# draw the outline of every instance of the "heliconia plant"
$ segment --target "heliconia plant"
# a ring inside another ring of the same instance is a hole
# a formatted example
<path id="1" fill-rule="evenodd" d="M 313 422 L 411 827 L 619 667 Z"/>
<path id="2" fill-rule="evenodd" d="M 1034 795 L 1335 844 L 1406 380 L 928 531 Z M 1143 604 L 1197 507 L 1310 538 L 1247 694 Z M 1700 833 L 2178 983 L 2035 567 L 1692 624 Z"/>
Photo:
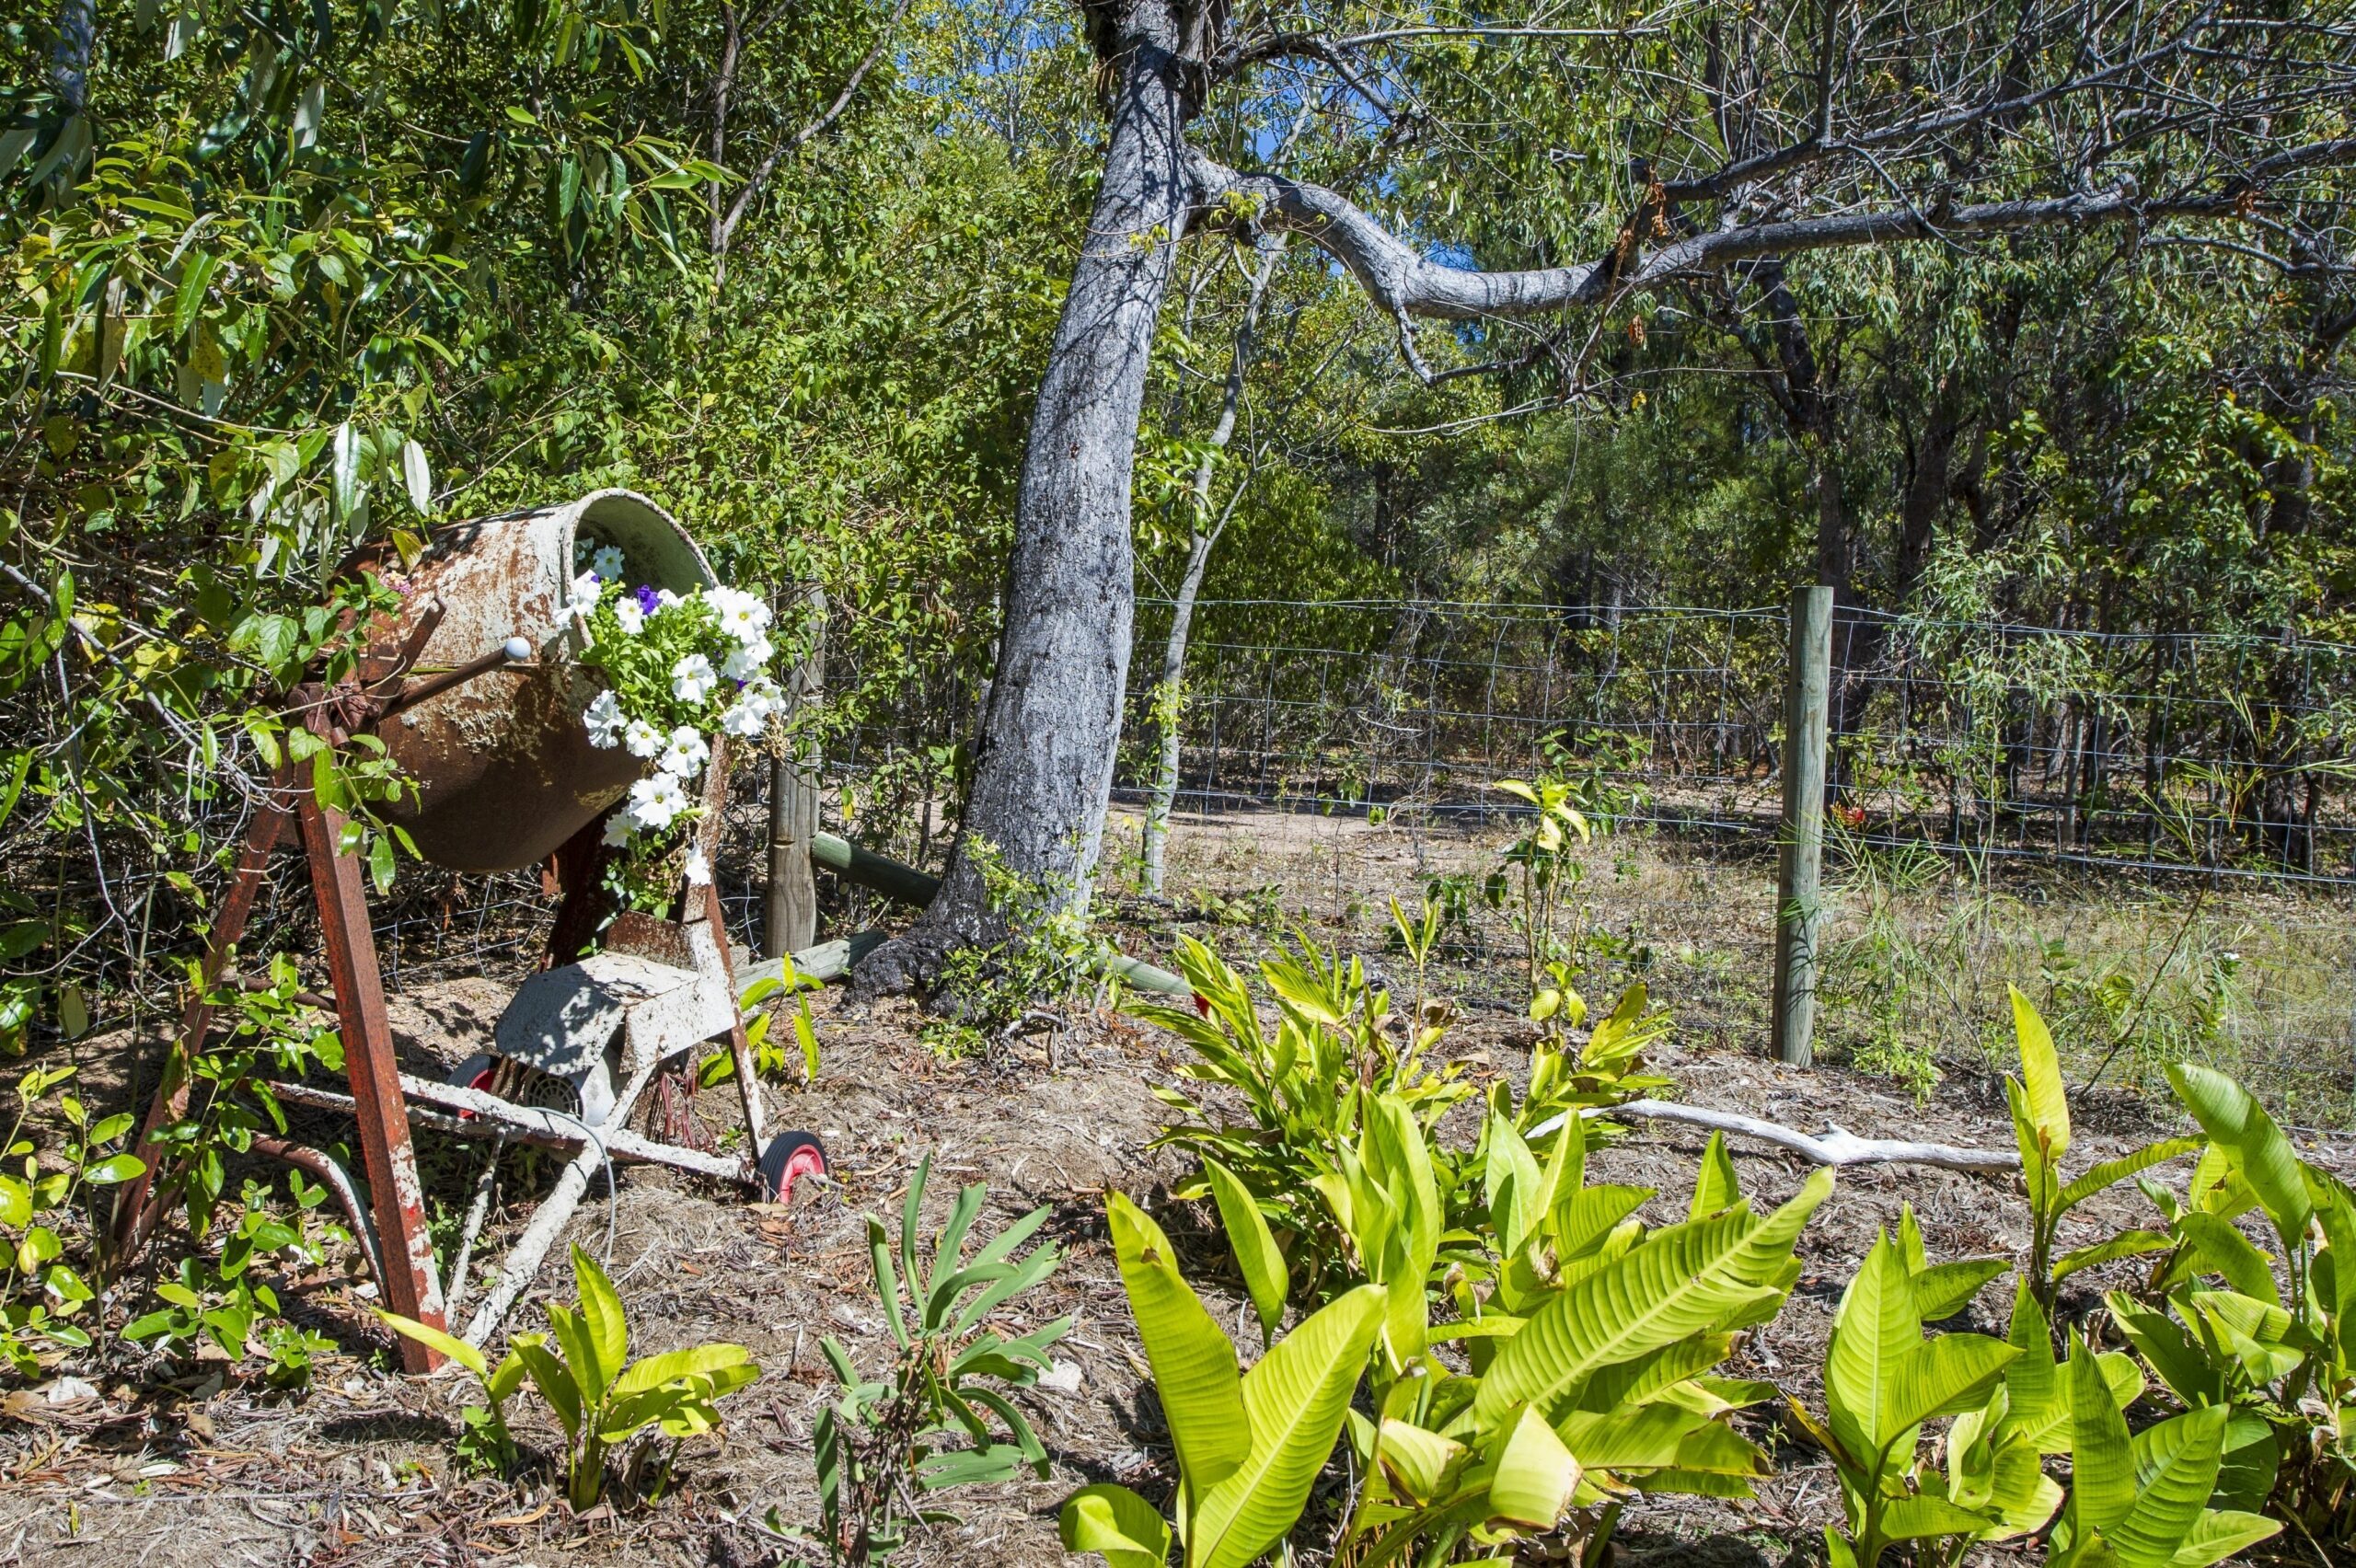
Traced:
<path id="1" fill-rule="evenodd" d="M 2061 1222 L 2073 1209 L 2117 1183 L 2201 1147 L 2200 1138 L 2181 1137 L 2155 1141 L 2127 1155 L 2089 1167 L 2074 1178 L 2064 1178 L 2061 1165 L 2073 1138 L 2066 1090 L 2051 1033 L 2035 1008 L 2017 987 L 2008 987 L 2021 1066 L 2021 1077 L 2005 1078 L 2006 1092 L 2030 1208 L 2031 1236 L 2027 1277 L 2041 1309 L 2050 1317 L 2060 1283 L 2076 1272 L 2118 1259 L 2165 1251 L 2171 1243 L 2166 1234 L 2142 1228 L 2125 1230 L 2056 1258 L 2055 1251 Z"/>
<path id="2" fill-rule="evenodd" d="M 1288 1536 L 1334 1446 L 1382 1315 L 1384 1292 L 1371 1285 L 1348 1290 L 1276 1342 L 1248 1372 L 1240 1372 L 1233 1346 L 1176 1268 L 1173 1250 L 1159 1225 L 1118 1192 L 1107 1193 L 1107 1210 L 1117 1262 L 1170 1431 L 1181 1476 L 1171 1521 L 1132 1491 L 1111 1482 L 1085 1488 L 1068 1501 L 1061 1514 L 1061 1539 L 1070 1551 L 1096 1551 L 1115 1568 L 1146 1568 L 1165 1562 L 1173 1536 L 1183 1545 L 1185 1568 L 1242 1568 Z"/>

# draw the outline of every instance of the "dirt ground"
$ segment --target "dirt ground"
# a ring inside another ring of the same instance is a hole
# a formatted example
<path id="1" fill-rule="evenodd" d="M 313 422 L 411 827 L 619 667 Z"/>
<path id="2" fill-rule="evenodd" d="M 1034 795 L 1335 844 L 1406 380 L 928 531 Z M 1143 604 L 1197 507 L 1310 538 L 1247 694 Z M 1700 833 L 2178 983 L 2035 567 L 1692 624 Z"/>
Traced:
<path id="1" fill-rule="evenodd" d="M 169 1377 L 131 1354 L 87 1375 L 95 1389 L 67 1403 L 14 1397 L 0 1425 L 0 1562 L 120 1564 L 752 1564 L 800 1559 L 768 1526 L 807 1527 L 817 1519 L 811 1423 L 834 1389 L 817 1342 L 834 1335 L 870 1374 L 888 1366 L 888 1337 L 870 1283 L 861 1215 L 894 1213 L 919 1159 L 935 1159 L 928 1212 L 936 1221 L 960 1182 L 989 1183 L 987 1232 L 1043 1204 L 1066 1260 L 1052 1280 L 999 1315 L 1011 1332 L 1070 1313 L 1056 1384 L 1019 1397 L 1055 1460 L 1049 1478 L 947 1496 L 962 1522 L 920 1529 L 895 1561 L 919 1564 L 1058 1564 L 1057 1506 L 1078 1485 L 1114 1479 L 1161 1500 L 1175 1481 L 1170 1451 L 1103 1231 L 1103 1193 L 1114 1186 L 1166 1215 L 1190 1277 L 1235 1322 L 1241 1292 L 1199 1215 L 1168 1212 L 1180 1161 L 1149 1147 L 1166 1117 L 1151 1086 L 1177 1081 L 1177 1042 L 1117 1017 L 1081 1016 L 1060 1033 L 948 1063 L 918 1041 L 916 1010 L 897 1001 L 863 1009 L 831 992 L 815 1001 L 825 1066 L 814 1089 L 768 1090 L 771 1122 L 820 1134 L 836 1176 L 779 1209 L 651 1167 L 592 1187 L 567 1237 L 606 1259 L 627 1303 L 638 1355 L 716 1339 L 749 1346 L 761 1378 L 723 1403 L 725 1435 L 689 1441 L 679 1456 L 673 1495 L 655 1507 L 574 1518 L 543 1472 L 517 1485 L 454 1477 L 449 1456 L 468 1379 L 388 1375 L 388 1338 L 367 1315 L 366 1287 L 349 1279 L 316 1283 L 290 1297 L 290 1313 L 339 1343 L 304 1396 L 277 1397 L 202 1363 Z M 1766 1379 L 1820 1409 L 1819 1361 L 1840 1289 L 1876 1236 L 1911 1202 L 1934 1257 L 2026 1251 L 2026 1209 L 2009 1184 L 1932 1170 L 1868 1168 L 1848 1171 L 1799 1244 L 1805 1271 L 1784 1314 L 1743 1340 L 1729 1372 Z M 1931 1103 L 1838 1066 L 1788 1069 L 1715 1030 L 1680 1034 L 1655 1057 L 1684 1101 L 1817 1129 L 2008 1148 L 2001 1085 L 1982 1066 L 1954 1060 Z M 1756 1412 L 1748 1428 L 1773 1447 L 1777 1470 L 1754 1504 L 1657 1497 L 1629 1510 L 1622 1562 L 1779 1564 L 1838 1514 L 1837 1490 L 1822 1455 L 1784 1441 L 1772 1412 Z M 436 1073 L 485 1044 L 509 985 L 468 977 L 410 986 L 393 1008 L 405 1068 Z M 1681 1128 L 1640 1126 L 1591 1159 L 1591 1178 L 1658 1187 L 1647 1220 L 1681 1218 L 1703 1138 Z M 1526 1073 L 1531 1027 L 1496 1000 L 1494 980 L 1466 986 L 1461 1022 L 1441 1048 L 1476 1082 Z M 2119 1093 L 2081 1103 L 2073 1166 L 2122 1152 L 2176 1124 L 2146 1101 Z M 1763 1205 L 1791 1195 L 1807 1169 L 1779 1151 L 1736 1147 L 1744 1189 Z M 2068 1223 L 2064 1246 L 2151 1216 L 2131 1187 L 2088 1205 Z M 428 1132 L 419 1139 L 437 1202 L 461 1208 L 474 1168 Z M 509 1325 L 541 1327 L 541 1301 L 572 1298 L 568 1272 L 549 1266 Z M 1265 937 L 1214 914 L 1179 926 L 1241 953 Z M 526 1444 L 553 1447 L 554 1423 L 528 1393 L 514 1403 Z M 1970 1326 L 2001 1333 L 2010 1287 L 2001 1281 L 1969 1309 Z M 2302 1153 L 2348 1173 L 2356 1158 L 2348 1139 L 2301 1136 Z M 505 1201 L 486 1245 L 494 1259 L 529 1211 Z M 733 1090 L 706 1090 L 694 1104 L 713 1129 L 728 1121 Z M 1126 933 L 1131 952 L 1167 951 L 1167 924 Z M 2096 1271 L 2069 1299 L 2084 1309 L 2109 1281 Z M 528 1186 L 534 1172 L 515 1164 L 502 1192 Z M 1415 875 L 1413 847 L 1401 847 L 1400 880 Z"/>

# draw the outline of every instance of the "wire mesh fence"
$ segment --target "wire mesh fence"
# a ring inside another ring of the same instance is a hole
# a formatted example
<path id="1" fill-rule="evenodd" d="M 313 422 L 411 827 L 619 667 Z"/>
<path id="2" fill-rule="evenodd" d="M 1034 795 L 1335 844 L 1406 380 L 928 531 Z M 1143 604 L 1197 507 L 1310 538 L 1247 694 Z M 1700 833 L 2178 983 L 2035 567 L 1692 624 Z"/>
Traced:
<path id="1" fill-rule="evenodd" d="M 1934 845 L 1952 853 L 2344 884 L 2356 870 L 2356 648 L 2242 636 L 2096 633 L 1899 617 L 1844 609 L 1835 617 L 1832 741 L 1836 793 L 1846 819 L 1877 842 Z M 1788 635 L 1784 611 L 1399 603 L 1312 605 L 1253 602 L 1200 605 L 1186 662 L 1176 799 L 1197 811 L 1248 804 L 1363 813 L 1483 813 L 1509 806 L 1490 786 L 1546 766 L 1549 747 L 1631 791 L 1633 819 L 1682 831 L 1773 832 Z M 1142 605 L 1123 788 L 1138 798 L 1151 790 L 1151 713 L 1171 605 Z"/>

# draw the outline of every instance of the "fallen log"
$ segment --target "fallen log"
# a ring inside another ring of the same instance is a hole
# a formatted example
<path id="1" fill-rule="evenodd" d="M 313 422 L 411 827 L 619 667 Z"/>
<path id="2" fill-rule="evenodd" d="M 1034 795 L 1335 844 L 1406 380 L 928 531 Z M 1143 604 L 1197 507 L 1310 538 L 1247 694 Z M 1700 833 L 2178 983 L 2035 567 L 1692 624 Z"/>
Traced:
<path id="1" fill-rule="evenodd" d="M 1584 1108 L 1578 1113 L 1586 1121 L 1626 1117 L 1694 1125 L 1772 1144 L 1820 1166 L 1837 1167 L 1865 1164 L 1911 1164 L 1981 1174 L 2009 1174 L 2021 1169 L 2016 1151 L 1975 1149 L 1916 1141 L 1865 1139 L 1829 1123 L 1824 1134 L 1813 1136 L 1761 1118 L 1668 1101 L 1642 1099 L 1614 1105 Z M 1524 1136 L 1537 1140 L 1561 1128 L 1565 1115 L 1557 1114 L 1530 1128 Z"/>
<path id="2" fill-rule="evenodd" d="M 849 881 L 900 902 L 919 907 L 930 904 L 939 890 L 938 878 L 823 830 L 812 836 L 810 848 L 812 859 Z M 884 940 L 880 933 L 862 932 L 844 940 L 821 944 L 791 956 L 798 974 L 824 982 L 837 979 Z M 1102 972 L 1135 988 L 1179 997 L 1192 997 L 1192 989 L 1182 977 L 1146 962 L 1110 952 L 1100 963 Z M 741 983 L 747 986 L 758 978 L 781 979 L 782 963 L 770 959 L 745 970 Z"/>

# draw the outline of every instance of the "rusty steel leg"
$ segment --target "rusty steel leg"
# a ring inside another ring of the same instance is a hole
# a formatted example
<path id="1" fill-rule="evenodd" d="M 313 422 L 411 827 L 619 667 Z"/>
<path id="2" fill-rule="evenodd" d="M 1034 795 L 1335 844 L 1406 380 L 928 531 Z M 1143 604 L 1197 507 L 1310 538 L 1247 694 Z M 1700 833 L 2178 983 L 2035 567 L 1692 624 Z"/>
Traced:
<path id="1" fill-rule="evenodd" d="M 720 962 L 732 1000 L 730 1043 L 742 1105 L 750 1157 L 756 1167 L 766 1147 L 765 1115 L 755 1069 L 756 1065 L 742 1011 L 726 928 L 722 906 L 715 885 L 708 881 L 703 886 L 703 917 L 710 922 L 718 945 Z"/>
<path id="2" fill-rule="evenodd" d="M 444 1316 L 387 1014 L 357 856 L 337 853 L 343 821 L 306 792 L 297 807 L 318 906 L 376 1227 L 386 1264 L 377 1283 L 387 1309 L 402 1316 L 442 1328 Z M 403 1335 L 398 1339 L 404 1366 L 410 1372 L 431 1371 L 441 1356 Z"/>
<path id="3" fill-rule="evenodd" d="M 545 890 L 552 881 L 562 898 L 540 966 L 544 970 L 576 962 L 597 934 L 607 910 L 601 877 L 610 852 L 602 842 L 610 810 L 589 822 L 550 857 L 548 874 L 542 878 Z"/>
<path id="4" fill-rule="evenodd" d="M 157 1140 L 164 1127 L 186 1113 L 192 1064 L 210 1025 L 213 1009 L 208 998 L 225 969 L 230 951 L 241 938 L 267 871 L 268 861 L 286 826 L 288 810 L 272 800 L 260 807 L 252 821 L 234 875 L 214 921 L 200 972 L 201 983 L 186 1003 L 179 1027 L 165 1057 L 157 1088 L 134 1150 L 145 1170 L 117 1190 L 109 1246 L 109 1271 L 123 1268 L 136 1254 L 174 1193 L 156 1191 L 156 1166 L 161 1153 Z"/>

